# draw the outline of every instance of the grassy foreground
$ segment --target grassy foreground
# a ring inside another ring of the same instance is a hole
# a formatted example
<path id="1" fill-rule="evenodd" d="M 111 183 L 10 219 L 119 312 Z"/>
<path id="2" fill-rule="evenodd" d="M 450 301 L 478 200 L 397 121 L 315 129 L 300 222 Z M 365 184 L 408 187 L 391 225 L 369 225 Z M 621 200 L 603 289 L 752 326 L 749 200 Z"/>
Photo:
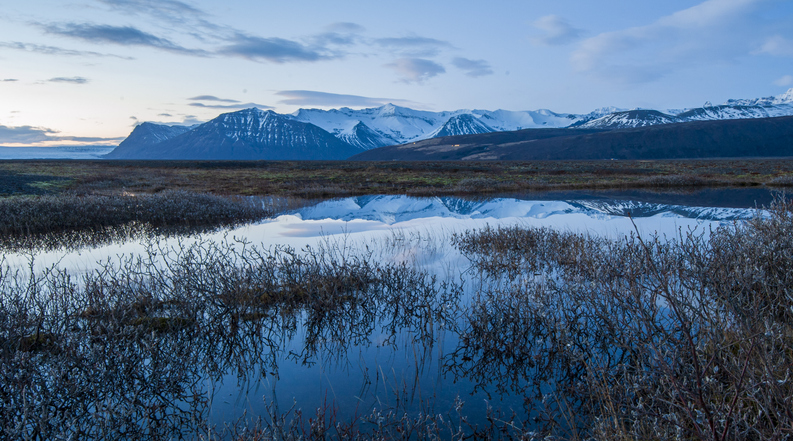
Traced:
<path id="1" fill-rule="evenodd" d="M 217 161 L 0 161 L 0 196 L 46 194 L 68 192 L 95 194 L 126 192 L 137 193 L 157 193 L 164 190 L 182 190 L 220 195 L 266 195 L 308 199 L 328 198 L 370 194 L 453 195 L 516 192 L 538 190 L 654 188 L 783 185 L 793 185 L 793 159 L 725 159 L 721 160 L 610 161 L 545 161 L 523 162 L 502 161 L 480 162 L 409 162 Z"/>

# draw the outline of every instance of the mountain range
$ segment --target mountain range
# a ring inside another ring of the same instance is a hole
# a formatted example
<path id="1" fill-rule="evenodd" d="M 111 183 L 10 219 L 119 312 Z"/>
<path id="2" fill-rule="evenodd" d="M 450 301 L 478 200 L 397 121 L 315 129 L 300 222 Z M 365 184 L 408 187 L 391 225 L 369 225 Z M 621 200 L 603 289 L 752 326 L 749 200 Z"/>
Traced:
<path id="1" fill-rule="evenodd" d="M 344 159 L 363 152 L 383 147 L 424 142 L 431 139 L 465 135 L 493 134 L 503 132 L 531 133 L 526 141 L 572 135 L 587 135 L 606 130 L 627 129 L 701 121 L 768 118 L 793 115 L 793 88 L 783 94 L 766 98 L 734 100 L 715 106 L 708 103 L 698 108 L 669 110 L 601 108 L 587 114 L 558 113 L 544 109 L 532 111 L 482 110 L 463 110 L 439 112 L 422 111 L 388 104 L 380 107 L 357 110 L 346 108 L 328 110 L 301 109 L 291 114 L 284 114 L 252 108 L 224 114 L 206 123 L 190 127 L 149 123 L 139 124 L 126 139 L 105 158 L 112 159 L 230 159 L 314 160 Z M 539 130 L 529 131 L 525 129 L 561 129 L 561 132 Z M 480 155 L 479 159 L 486 159 L 489 155 Z"/>

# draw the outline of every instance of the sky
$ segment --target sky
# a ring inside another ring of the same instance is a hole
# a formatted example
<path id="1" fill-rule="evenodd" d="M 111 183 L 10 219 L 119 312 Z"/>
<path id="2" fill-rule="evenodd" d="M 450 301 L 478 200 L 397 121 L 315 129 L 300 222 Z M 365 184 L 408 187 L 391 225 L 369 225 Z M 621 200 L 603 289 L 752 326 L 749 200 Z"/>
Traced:
<path id="1" fill-rule="evenodd" d="M 561 113 L 586 113 L 604 106 L 659 109 L 697 107 L 708 101 L 717 104 L 732 98 L 755 98 L 781 94 L 793 86 L 793 0 L 667 0 L 662 2 L 614 0 L 454 0 L 415 1 L 311 0 L 282 1 L 246 0 L 4 0 L 0 13 L 0 146 L 116 145 L 141 121 L 189 125 L 210 120 L 220 114 L 254 106 L 288 114 L 300 108 L 377 107 L 386 103 L 432 111 L 465 109 L 550 110 Z"/>

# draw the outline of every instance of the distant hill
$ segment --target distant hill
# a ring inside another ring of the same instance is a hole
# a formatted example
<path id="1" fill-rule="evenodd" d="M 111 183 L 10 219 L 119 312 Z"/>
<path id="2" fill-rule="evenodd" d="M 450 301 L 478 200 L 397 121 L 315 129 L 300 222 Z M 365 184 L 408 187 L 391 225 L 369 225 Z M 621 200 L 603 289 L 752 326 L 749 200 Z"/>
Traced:
<path id="1" fill-rule="evenodd" d="M 704 121 L 657 125 L 615 130 L 573 129 L 529 129 L 520 131 L 436 138 L 403 145 L 383 147 L 366 151 L 353 156 L 348 160 L 576 160 L 619 159 L 668 159 L 734 157 L 776 157 L 793 156 L 793 116 L 772 118 Z"/>

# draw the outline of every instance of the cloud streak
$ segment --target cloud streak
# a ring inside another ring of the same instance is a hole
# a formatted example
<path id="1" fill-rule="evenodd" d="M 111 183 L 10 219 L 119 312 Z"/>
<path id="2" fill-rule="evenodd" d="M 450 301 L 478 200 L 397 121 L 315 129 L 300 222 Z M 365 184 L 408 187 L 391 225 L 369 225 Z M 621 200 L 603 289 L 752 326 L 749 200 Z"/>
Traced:
<path id="1" fill-rule="evenodd" d="M 96 52 L 90 51 L 83 51 L 67 49 L 53 46 L 41 45 L 19 42 L 0 42 L 0 48 L 4 48 L 18 50 L 47 55 L 74 56 L 107 57 L 120 58 L 122 59 L 133 60 L 134 58 Z"/>
<path id="2" fill-rule="evenodd" d="M 571 43 L 580 39 L 583 31 L 572 26 L 563 18 L 556 15 L 547 15 L 533 22 L 532 26 L 543 32 L 543 35 L 532 38 L 532 42 L 538 45 L 553 46 L 563 45 Z"/>
<path id="3" fill-rule="evenodd" d="M 774 35 L 766 40 L 756 52 L 758 53 L 781 57 L 793 57 L 793 40 L 784 37 L 780 35 Z"/>
<path id="4" fill-rule="evenodd" d="M 212 101 L 219 102 L 234 103 L 238 103 L 241 101 L 231 99 L 227 99 L 219 98 L 215 96 L 211 95 L 201 95 L 193 97 L 187 99 L 193 101 Z"/>
<path id="5" fill-rule="evenodd" d="M 233 43 L 222 48 L 217 52 L 222 55 L 239 57 L 255 61 L 266 61 L 279 64 L 289 62 L 312 62 L 330 58 L 317 50 L 313 49 L 294 41 L 280 38 L 265 38 L 243 35 L 239 35 L 234 38 Z"/>
<path id="6" fill-rule="evenodd" d="M 81 40 L 96 44 L 104 44 L 108 43 L 126 46 L 138 46 L 154 48 L 171 52 L 191 55 L 206 56 L 206 51 L 195 49 L 188 49 L 174 43 L 167 39 L 158 37 L 131 26 L 122 26 L 100 25 L 85 23 L 64 23 L 66 24 L 45 25 L 44 29 L 47 33 Z"/>
<path id="7" fill-rule="evenodd" d="M 381 38 L 373 40 L 374 44 L 393 51 L 400 54 L 411 57 L 432 57 L 438 55 L 442 50 L 455 48 L 448 42 L 441 40 L 413 35 L 414 36 L 390 38 Z"/>
<path id="8" fill-rule="evenodd" d="M 0 125 L 0 144 L 21 144 L 25 145 L 32 144 L 37 144 L 45 142 L 50 142 L 67 141 L 93 143 L 98 142 L 104 142 L 119 141 L 124 139 L 123 137 L 115 138 L 88 137 L 68 136 L 55 136 L 60 132 L 48 128 L 29 126 L 10 126 Z"/>
<path id="9" fill-rule="evenodd" d="M 466 75 L 474 78 L 493 74 L 494 73 L 489 63 L 485 60 L 473 60 L 461 57 L 453 58 L 452 64 L 459 69 L 463 70 Z"/>
<path id="10" fill-rule="evenodd" d="M 254 103 L 248 103 L 230 104 L 226 105 L 222 104 L 206 104 L 198 102 L 194 102 L 187 105 L 194 107 L 214 109 L 232 110 L 237 109 L 245 109 L 249 108 L 256 107 L 260 109 L 274 109 L 274 107 L 266 105 Z"/>
<path id="11" fill-rule="evenodd" d="M 59 83 L 84 84 L 88 83 L 89 81 L 88 79 L 81 77 L 54 77 L 56 78 L 51 78 L 46 82 Z"/>
<path id="12" fill-rule="evenodd" d="M 410 101 L 388 98 L 377 98 L 355 95 L 330 93 L 326 92 L 303 90 L 285 90 L 274 93 L 284 98 L 278 103 L 283 104 L 299 106 L 336 107 L 378 107 L 390 103 L 397 103 L 405 105 L 414 105 Z"/>
<path id="13" fill-rule="evenodd" d="M 445 68 L 441 65 L 430 60 L 418 58 L 400 58 L 391 63 L 386 64 L 383 66 L 393 70 L 401 76 L 403 82 L 408 83 L 422 83 L 427 80 L 438 75 L 446 72 Z"/>

